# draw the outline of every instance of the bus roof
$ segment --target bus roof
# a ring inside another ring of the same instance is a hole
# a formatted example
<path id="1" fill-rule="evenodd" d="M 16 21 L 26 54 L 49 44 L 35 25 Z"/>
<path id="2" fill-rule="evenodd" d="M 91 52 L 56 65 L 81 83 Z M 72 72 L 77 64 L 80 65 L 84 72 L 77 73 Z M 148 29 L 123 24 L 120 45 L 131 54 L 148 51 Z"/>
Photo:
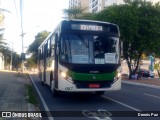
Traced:
<path id="1" fill-rule="evenodd" d="M 60 22 L 65 22 L 63 21 L 70 22 L 75 22 L 73 21 L 78 22 L 86 22 L 99 23 L 108 24 L 115 25 L 117 25 L 109 22 L 99 21 L 93 20 L 89 20 L 75 19 L 71 19 L 69 20 L 63 20 Z"/>
<path id="2" fill-rule="evenodd" d="M 55 31 L 60 27 L 62 23 L 66 22 L 70 23 L 71 22 L 78 22 L 76 23 L 81 22 L 95 23 L 105 24 L 109 25 L 113 25 L 119 27 L 117 25 L 109 22 L 99 21 L 93 20 L 89 20 L 75 19 L 70 19 L 68 20 L 62 20 L 57 26 L 48 36 L 42 43 L 39 47 L 38 49 L 40 49 L 43 45 L 48 39 L 49 38 L 50 38 Z"/>

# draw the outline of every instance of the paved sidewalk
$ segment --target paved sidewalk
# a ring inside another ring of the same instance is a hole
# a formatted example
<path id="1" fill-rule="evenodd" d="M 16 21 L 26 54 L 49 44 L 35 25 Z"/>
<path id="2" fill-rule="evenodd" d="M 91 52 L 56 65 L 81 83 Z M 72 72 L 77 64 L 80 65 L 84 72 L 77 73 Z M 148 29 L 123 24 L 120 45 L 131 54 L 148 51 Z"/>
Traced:
<path id="1" fill-rule="evenodd" d="M 131 84 L 129 83 L 133 84 L 147 86 L 154 87 L 152 88 L 156 87 L 154 88 L 160 88 L 160 78 L 142 78 L 138 80 L 134 80 L 134 79 L 129 80 L 128 78 L 122 78 L 122 82 L 127 83 Z"/>
<path id="2" fill-rule="evenodd" d="M 28 104 L 27 97 L 27 90 L 26 85 L 30 85 L 30 81 L 28 77 L 23 75 L 19 75 L 15 72 L 4 71 L 0 71 L 0 109 L 1 113 L 3 111 L 21 112 L 30 111 L 37 111 L 38 109 L 33 105 L 29 103 Z M 25 120 L 28 118 L 0 118 L 0 120 Z M 29 120 L 31 120 L 30 117 Z"/>

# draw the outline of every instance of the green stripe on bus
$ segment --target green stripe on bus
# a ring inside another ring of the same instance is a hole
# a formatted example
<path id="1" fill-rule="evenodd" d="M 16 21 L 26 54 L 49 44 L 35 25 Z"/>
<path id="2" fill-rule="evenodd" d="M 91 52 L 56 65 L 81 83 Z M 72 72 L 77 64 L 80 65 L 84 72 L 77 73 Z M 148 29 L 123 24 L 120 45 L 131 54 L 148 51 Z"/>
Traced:
<path id="1" fill-rule="evenodd" d="M 82 73 L 78 73 L 70 71 L 68 71 L 68 75 L 72 77 L 73 80 L 86 81 L 100 81 L 113 80 L 116 75 L 117 72 L 116 71 L 111 73 L 96 74 L 92 74 Z"/>

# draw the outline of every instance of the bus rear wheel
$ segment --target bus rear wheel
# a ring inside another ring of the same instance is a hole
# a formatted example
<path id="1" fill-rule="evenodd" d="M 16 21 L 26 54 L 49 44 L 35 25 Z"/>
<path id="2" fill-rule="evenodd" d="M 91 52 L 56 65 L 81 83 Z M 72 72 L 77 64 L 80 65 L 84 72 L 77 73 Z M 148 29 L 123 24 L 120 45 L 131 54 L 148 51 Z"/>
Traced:
<path id="1" fill-rule="evenodd" d="M 106 92 L 104 91 L 95 91 L 95 94 L 98 96 L 100 96 L 104 94 Z"/>

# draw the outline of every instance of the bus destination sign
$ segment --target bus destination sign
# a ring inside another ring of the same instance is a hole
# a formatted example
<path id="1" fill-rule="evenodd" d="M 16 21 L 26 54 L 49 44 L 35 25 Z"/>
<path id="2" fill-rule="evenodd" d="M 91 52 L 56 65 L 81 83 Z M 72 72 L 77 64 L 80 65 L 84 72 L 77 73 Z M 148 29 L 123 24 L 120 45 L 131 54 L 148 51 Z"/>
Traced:
<path id="1" fill-rule="evenodd" d="M 78 30 L 91 31 L 103 31 L 103 27 L 102 26 L 92 25 L 76 24 L 72 24 L 71 27 L 73 29 Z"/>

